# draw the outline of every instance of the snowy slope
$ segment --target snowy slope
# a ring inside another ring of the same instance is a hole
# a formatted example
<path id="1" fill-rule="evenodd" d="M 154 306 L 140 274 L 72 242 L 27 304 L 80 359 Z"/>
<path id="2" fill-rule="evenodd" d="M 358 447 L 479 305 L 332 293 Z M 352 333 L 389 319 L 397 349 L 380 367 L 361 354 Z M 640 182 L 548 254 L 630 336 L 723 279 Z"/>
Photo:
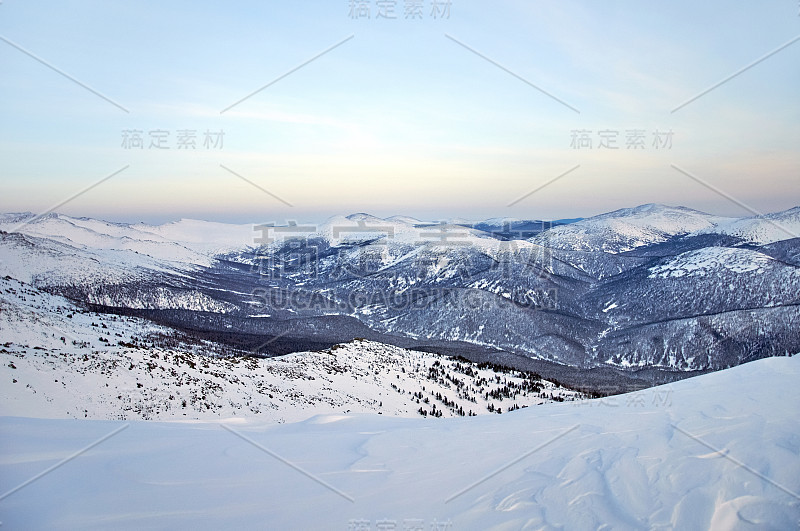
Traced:
<path id="1" fill-rule="evenodd" d="M 305 352 L 269 359 L 247 358 L 207 342 L 171 340 L 173 332 L 139 319 L 82 311 L 64 298 L 50 295 L 12 279 L 0 279 L 0 415 L 60 418 L 123 419 L 210 419 L 243 416 L 274 422 L 298 421 L 320 413 L 372 412 L 395 416 L 435 416 L 480 415 L 559 400 L 574 400 L 582 395 L 547 381 L 510 370 L 502 372 L 430 353 L 415 352 L 374 342 L 357 341 L 320 352 Z"/>
<path id="2" fill-rule="evenodd" d="M 402 419 L 368 415 L 325 415 L 301 423 L 267 426 L 256 420 L 228 419 L 224 421 L 181 423 L 46 420 L 6 417 L 0 419 L 0 517 L 10 529 L 141 529 L 145 528 L 330 529 L 621 529 L 797 529 L 800 518 L 800 421 L 796 413 L 800 397 L 800 357 L 765 359 L 739 367 L 632 394 L 579 403 L 550 404 L 502 415 L 455 419 Z M 59 464 L 63 465 L 25 485 L 26 481 Z M 61 461 L 96 443 L 68 461 Z"/>
<path id="3" fill-rule="evenodd" d="M 762 274 L 773 265 L 774 259 L 762 253 L 745 249 L 717 247 L 709 247 L 681 254 L 667 262 L 650 268 L 650 278 L 671 278 L 718 275 L 724 270 L 735 273 L 749 273 Z"/>
<path id="4" fill-rule="evenodd" d="M 107 222 L 88 218 L 76 218 L 56 213 L 52 213 L 39 217 L 28 214 L 0 214 L 0 230 L 50 239 L 82 249 L 99 250 L 126 250 L 168 261 L 207 265 L 211 257 L 221 253 L 252 246 L 255 235 L 252 225 L 234 225 L 192 220 L 183 220 L 159 226 L 140 224 L 133 225 Z"/>
<path id="5" fill-rule="evenodd" d="M 163 238 L 169 241 L 179 242 L 183 245 L 198 252 L 210 255 L 216 255 L 244 248 L 255 245 L 254 240 L 259 234 L 255 232 L 253 224 L 243 224 L 237 225 L 187 219 L 182 220 L 157 226 L 144 224 L 135 224 L 130 227 L 136 230 Z"/>
<path id="6" fill-rule="evenodd" d="M 796 306 L 800 290 L 800 268 L 773 258 L 759 251 L 743 248 L 707 247 L 659 260 L 636 268 L 595 290 L 585 300 L 587 305 L 594 306 L 598 316 L 615 323 L 643 323 L 707 314 L 728 312 L 734 310 Z"/>
<path id="7" fill-rule="evenodd" d="M 77 255 L 88 256 L 96 262 L 114 264 L 124 269 L 128 269 L 133 266 L 140 266 L 156 268 L 167 267 L 207 266 L 211 264 L 211 257 L 189 248 L 181 243 L 138 230 L 126 225 L 84 218 L 74 218 L 54 213 L 39 218 L 29 215 L 0 215 L 0 230 L 8 232 L 8 237 L 13 239 L 23 236 L 43 247 L 54 247 L 56 243 Z M 72 264 L 61 262 L 60 267 L 70 269 Z M 44 267 L 34 261 L 33 267 Z"/>
<path id="8" fill-rule="evenodd" d="M 0 234 L 0 276 L 7 276 L 41 288 L 69 292 L 75 297 L 85 302 L 113 307 L 160 309 L 180 309 L 226 313 L 236 308 L 227 302 L 214 299 L 192 287 L 182 288 L 154 286 L 153 282 L 163 275 L 176 279 L 185 277 L 194 270 L 201 268 L 199 264 L 161 260 L 135 251 L 115 249 L 85 249 L 62 243 L 55 239 L 40 238 L 23 234 Z"/>
<path id="9" fill-rule="evenodd" d="M 749 242 L 763 245 L 792 238 L 800 238 L 800 207 L 795 207 L 786 211 L 738 219 L 733 219 L 715 226 L 702 229 L 697 234 L 715 233 L 737 237 Z"/>
<path id="10" fill-rule="evenodd" d="M 647 245 L 662 242 L 672 237 L 687 234 L 712 227 L 729 219 L 711 215 L 684 207 L 674 207 L 657 204 L 647 204 L 632 208 L 622 209 L 582 220 L 577 222 L 552 228 L 535 237 L 533 241 L 548 246 L 560 249 L 579 251 L 602 251 L 612 253 L 619 253 Z"/>
<path id="11" fill-rule="evenodd" d="M 83 249 L 52 239 L 13 233 L 0 235 L 0 275 L 4 276 L 9 275 L 26 282 L 35 282 L 42 285 L 57 285 L 107 283 L 116 283 L 126 281 L 140 281 L 146 278 L 143 272 L 146 269 L 157 272 L 168 272 L 174 264 L 155 260 L 145 255 L 125 250 L 114 250 L 96 251 L 89 249 Z"/>

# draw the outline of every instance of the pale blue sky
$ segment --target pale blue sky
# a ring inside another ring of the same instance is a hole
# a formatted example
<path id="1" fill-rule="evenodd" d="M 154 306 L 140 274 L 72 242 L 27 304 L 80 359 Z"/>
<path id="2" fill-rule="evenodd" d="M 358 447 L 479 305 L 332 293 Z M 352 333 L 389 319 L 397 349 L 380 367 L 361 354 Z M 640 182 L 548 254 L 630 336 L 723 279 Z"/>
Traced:
<path id="1" fill-rule="evenodd" d="M 117 2 L 4 0 L 0 5 L 0 35 L 126 108 L 125 112 L 0 40 L 0 174 L 3 180 L 0 211 L 45 211 L 126 165 L 124 171 L 58 209 L 65 213 L 131 221 L 154 221 L 190 217 L 228 221 L 317 220 L 333 214 L 367 211 L 378 215 L 406 214 L 429 218 L 511 216 L 541 218 L 584 216 L 649 202 L 684 205 L 726 215 L 749 215 L 745 210 L 672 168 L 672 163 L 758 211 L 778 211 L 800 203 L 800 40 L 673 113 L 675 107 L 800 35 L 800 8 L 795 0 L 720 2 L 451 1 L 449 19 L 431 17 L 432 0 L 424 0 L 423 20 L 404 19 L 404 0 L 396 1 L 397 20 L 376 19 L 378 1 L 370 0 L 371 19 L 351 19 L 348 0 L 317 2 Z M 351 35 L 352 39 L 224 113 L 225 108 Z M 447 34 L 580 111 L 572 110 L 449 39 Z M 143 130 L 145 149 L 122 148 L 123 130 Z M 177 150 L 177 138 L 181 129 L 197 130 L 197 150 Z M 168 150 L 149 149 L 149 130 L 169 130 Z M 572 130 L 591 130 L 592 149 L 572 149 Z M 225 131 L 222 149 L 203 148 L 203 131 Z M 616 131 L 618 150 L 598 149 L 599 130 Z M 626 130 L 645 132 L 645 149 L 626 149 Z M 673 130 L 672 149 L 652 147 L 654 131 Z M 579 169 L 509 207 L 514 201 L 579 164 Z M 222 169 L 222 164 L 290 204 L 292 208 Z"/>

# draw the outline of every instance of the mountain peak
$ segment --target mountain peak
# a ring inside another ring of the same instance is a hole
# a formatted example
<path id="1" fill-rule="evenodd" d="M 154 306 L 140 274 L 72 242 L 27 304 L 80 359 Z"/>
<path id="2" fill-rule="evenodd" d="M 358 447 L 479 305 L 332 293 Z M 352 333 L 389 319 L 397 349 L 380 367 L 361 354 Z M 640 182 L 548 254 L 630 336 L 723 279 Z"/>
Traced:
<path id="1" fill-rule="evenodd" d="M 606 217 L 618 217 L 637 216 L 637 217 L 667 214 L 668 215 L 690 215 L 711 216 L 710 214 L 684 206 L 675 206 L 658 203 L 648 203 L 634 207 L 624 208 L 595 216 L 595 218 Z"/>
<path id="2" fill-rule="evenodd" d="M 385 222 L 386 220 L 370 214 L 361 212 L 362 213 L 356 213 L 346 216 L 347 220 L 359 222 L 361 221 L 368 222 Z"/>
<path id="3" fill-rule="evenodd" d="M 545 245 L 567 250 L 585 251 L 598 249 L 611 253 L 619 253 L 650 244 L 663 242 L 671 238 L 710 228 L 729 220 L 686 207 L 650 203 L 630 208 L 625 208 L 602 214 L 573 223 L 552 228 L 536 237 L 535 242 Z"/>

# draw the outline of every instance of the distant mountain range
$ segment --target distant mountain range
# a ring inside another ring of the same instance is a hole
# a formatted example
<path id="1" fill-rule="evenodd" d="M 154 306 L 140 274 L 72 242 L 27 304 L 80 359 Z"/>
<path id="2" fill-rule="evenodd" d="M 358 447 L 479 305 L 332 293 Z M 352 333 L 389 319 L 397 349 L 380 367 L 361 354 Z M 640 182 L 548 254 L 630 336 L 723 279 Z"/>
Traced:
<path id="1" fill-rule="evenodd" d="M 113 223 L 52 213 L 39 217 L 29 214 L 0 214 L 0 276 L 8 276 L 102 312 L 134 314 L 265 356 L 316 348 L 360 337 L 400 346 L 556 363 L 569 367 L 633 371 L 649 367 L 679 371 L 716 370 L 754 359 L 800 352 L 800 207 L 764 216 L 725 218 L 682 207 L 649 204 L 584 219 L 551 222 L 501 218 L 475 222 L 428 222 L 400 216 L 384 219 L 366 214 L 333 217 L 321 225 L 294 224 L 229 225 L 187 219 L 159 226 Z"/>

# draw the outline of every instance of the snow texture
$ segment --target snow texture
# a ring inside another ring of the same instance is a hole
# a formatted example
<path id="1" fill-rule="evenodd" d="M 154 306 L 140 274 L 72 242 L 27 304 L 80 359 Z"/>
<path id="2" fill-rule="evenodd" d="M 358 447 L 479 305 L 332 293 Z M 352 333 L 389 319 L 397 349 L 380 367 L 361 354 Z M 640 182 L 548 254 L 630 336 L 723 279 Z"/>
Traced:
<path id="1" fill-rule="evenodd" d="M 541 529 L 796 529 L 800 520 L 800 425 L 796 412 L 800 397 L 800 357 L 763 359 L 739 367 L 627 395 L 582 402 L 545 405 L 502 415 L 453 419 L 406 419 L 367 415 L 321 415 L 299 423 L 276 425 L 241 418 L 177 423 L 55 420 L 0 417 L 0 517 L 9 529 L 219 529 Z M 26 482 L 111 433 L 115 434 L 25 486 Z"/>

